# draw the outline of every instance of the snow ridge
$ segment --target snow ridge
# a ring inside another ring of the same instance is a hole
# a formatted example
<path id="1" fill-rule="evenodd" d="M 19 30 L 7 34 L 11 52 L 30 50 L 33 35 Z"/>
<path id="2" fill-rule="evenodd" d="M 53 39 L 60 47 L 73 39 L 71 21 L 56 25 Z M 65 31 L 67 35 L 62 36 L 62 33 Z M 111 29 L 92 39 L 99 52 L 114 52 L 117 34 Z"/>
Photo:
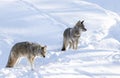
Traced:
<path id="1" fill-rule="evenodd" d="M 49 0 L 12 0 L 8 1 L 0 1 L 0 11 L 1 9 L 0 20 L 2 21 L 0 24 L 0 58 L 1 56 L 0 63 L 0 78 L 63 78 L 116 78 L 120 78 L 120 39 L 119 35 L 120 27 L 120 16 L 116 13 L 109 10 L 107 10 L 97 4 L 81 0 L 62 0 L 58 1 L 54 0 L 49 1 Z M 20 41 L 30 41 L 39 43 L 42 45 L 47 45 L 48 49 L 47 50 L 47 57 L 45 58 L 37 58 L 35 61 L 35 69 L 31 72 L 30 66 L 26 59 L 24 57 L 19 64 L 18 64 L 13 68 L 5 68 L 11 48 L 15 43 L 19 42 Z M 74 25 L 78 20 L 85 20 L 85 27 L 86 27 L 88 31 L 84 33 L 82 33 L 78 50 L 75 50 L 69 49 L 65 52 L 61 51 L 62 43 L 63 39 L 62 35 L 65 28 L 69 27 L 73 27 Z"/>

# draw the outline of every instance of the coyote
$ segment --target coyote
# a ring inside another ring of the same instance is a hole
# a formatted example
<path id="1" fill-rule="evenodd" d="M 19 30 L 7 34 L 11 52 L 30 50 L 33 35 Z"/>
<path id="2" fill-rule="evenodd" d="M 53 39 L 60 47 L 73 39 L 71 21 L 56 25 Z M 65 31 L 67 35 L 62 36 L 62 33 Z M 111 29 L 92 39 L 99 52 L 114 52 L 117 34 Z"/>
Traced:
<path id="1" fill-rule="evenodd" d="M 80 38 L 82 32 L 87 31 L 87 30 L 84 25 L 83 22 L 85 21 L 80 22 L 82 21 L 78 21 L 74 27 L 72 28 L 68 28 L 64 31 L 63 36 L 63 44 L 62 51 L 65 51 L 69 44 L 69 48 L 77 49 L 78 47 L 79 38 Z"/>
<path id="2" fill-rule="evenodd" d="M 11 68 L 12 67 L 15 65 L 20 57 L 27 57 L 29 62 L 30 62 L 32 70 L 34 68 L 33 64 L 36 56 L 41 56 L 45 58 L 46 51 L 46 47 L 48 46 L 41 47 L 43 46 L 41 46 L 37 43 L 27 42 L 28 41 L 24 42 L 21 42 L 17 43 L 12 47 L 9 57 L 8 62 L 6 66 L 7 67 Z"/>

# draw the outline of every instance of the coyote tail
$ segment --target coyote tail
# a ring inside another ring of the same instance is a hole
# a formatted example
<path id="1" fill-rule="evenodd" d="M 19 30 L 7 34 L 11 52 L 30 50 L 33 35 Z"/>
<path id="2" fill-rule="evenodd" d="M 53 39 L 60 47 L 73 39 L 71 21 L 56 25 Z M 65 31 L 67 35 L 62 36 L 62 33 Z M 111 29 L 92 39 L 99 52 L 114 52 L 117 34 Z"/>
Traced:
<path id="1" fill-rule="evenodd" d="M 9 56 L 8 61 L 6 67 L 11 68 L 12 66 L 13 68 L 16 63 L 18 59 L 19 58 L 12 53 L 14 52 L 11 52 Z"/>

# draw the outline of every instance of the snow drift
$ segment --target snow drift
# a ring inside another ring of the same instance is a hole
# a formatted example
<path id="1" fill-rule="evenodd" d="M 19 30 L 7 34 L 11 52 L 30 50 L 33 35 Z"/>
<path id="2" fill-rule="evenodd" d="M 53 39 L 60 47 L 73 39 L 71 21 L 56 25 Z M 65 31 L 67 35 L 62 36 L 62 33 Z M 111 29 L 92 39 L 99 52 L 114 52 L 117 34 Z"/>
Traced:
<path id="1" fill-rule="evenodd" d="M 120 28 L 120 16 L 116 13 L 109 10 L 107 10 L 97 4 L 88 2 L 84 0 L 72 0 L 74 1 L 66 0 L 62 0 L 58 1 L 54 0 L 49 1 L 49 0 L 13 0 L 5 1 L 7 0 L 3 1 L 0 1 L 0 11 L 1 9 L 0 18 L 1 22 L 0 23 L 0 58 L 1 56 L 0 63 L 0 78 L 6 78 L 4 77 L 13 78 L 47 78 L 62 78 L 60 77 L 79 78 L 119 78 L 120 76 L 120 70 L 118 70 L 120 63 L 120 38 L 119 34 Z M 10 50 L 13 45 L 20 41 L 28 41 L 37 42 L 41 44 L 42 45 L 47 45 L 48 47 L 48 51 L 47 58 L 43 59 L 42 58 L 38 59 L 37 58 L 35 64 L 36 68 L 35 71 L 31 71 L 29 67 L 29 64 L 27 64 L 27 60 L 23 59 L 16 67 L 11 69 L 5 68 L 4 68 L 7 62 Z M 62 52 L 60 51 L 62 46 L 62 35 L 64 30 L 68 27 L 73 27 L 78 20 L 85 20 L 85 25 L 88 31 L 84 33 L 82 33 L 82 35 L 80 39 L 79 49 L 75 51 L 73 50 L 67 50 L 66 52 Z"/>

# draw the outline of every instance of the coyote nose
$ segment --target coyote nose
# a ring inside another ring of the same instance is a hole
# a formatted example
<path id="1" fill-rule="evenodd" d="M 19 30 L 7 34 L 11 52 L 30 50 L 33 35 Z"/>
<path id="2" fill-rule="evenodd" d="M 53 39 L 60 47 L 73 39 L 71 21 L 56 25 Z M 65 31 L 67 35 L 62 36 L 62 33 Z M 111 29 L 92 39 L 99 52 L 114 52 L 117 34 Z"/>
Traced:
<path id="1" fill-rule="evenodd" d="M 83 31 L 87 31 L 87 29 L 83 29 Z"/>

